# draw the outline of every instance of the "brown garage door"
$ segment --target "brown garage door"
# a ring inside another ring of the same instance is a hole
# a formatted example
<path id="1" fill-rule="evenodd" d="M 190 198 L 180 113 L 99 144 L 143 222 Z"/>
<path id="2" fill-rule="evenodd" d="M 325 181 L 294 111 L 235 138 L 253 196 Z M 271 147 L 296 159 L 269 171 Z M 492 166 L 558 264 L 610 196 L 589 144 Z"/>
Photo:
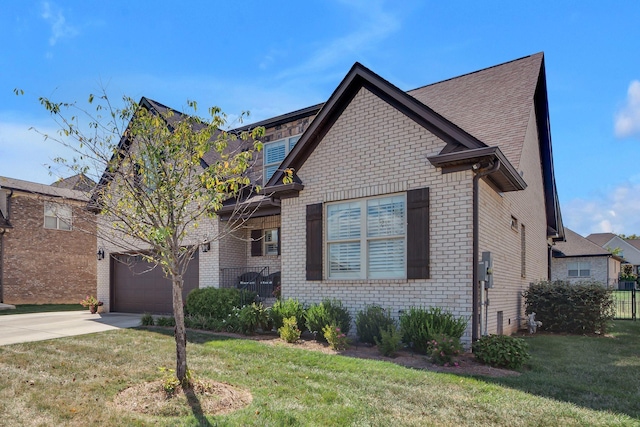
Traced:
<path id="1" fill-rule="evenodd" d="M 159 266 L 152 269 L 153 265 L 143 260 L 139 256 L 123 255 L 114 255 L 111 259 L 111 311 L 134 313 L 141 313 L 168 314 L 173 312 L 172 303 L 172 282 L 168 280 Z M 198 251 L 189 264 L 188 270 L 184 277 L 183 297 L 186 301 L 187 293 L 198 287 L 199 274 Z"/>

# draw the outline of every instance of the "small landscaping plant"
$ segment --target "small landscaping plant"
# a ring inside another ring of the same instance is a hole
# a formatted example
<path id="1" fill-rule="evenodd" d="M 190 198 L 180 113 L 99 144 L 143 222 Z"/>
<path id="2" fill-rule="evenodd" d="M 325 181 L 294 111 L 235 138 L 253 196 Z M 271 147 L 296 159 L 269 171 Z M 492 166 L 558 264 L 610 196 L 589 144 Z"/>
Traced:
<path id="1" fill-rule="evenodd" d="M 175 374 L 175 370 L 163 367 L 160 367 L 159 370 L 162 374 L 162 387 L 168 398 L 172 397 L 177 392 L 179 387 L 186 388 L 191 384 L 192 380 L 192 373 L 188 368 L 187 370 L 185 378 L 182 384 L 178 379 Z"/>
<path id="2" fill-rule="evenodd" d="M 156 327 L 157 326 L 166 327 L 174 327 L 175 325 L 175 318 L 172 316 L 167 316 L 165 317 L 158 317 L 155 322 Z"/>
<path id="3" fill-rule="evenodd" d="M 89 308 L 92 313 L 96 313 L 98 308 L 98 306 L 102 306 L 103 302 L 98 300 L 97 298 L 93 296 L 87 295 L 86 298 L 81 301 L 80 304 L 85 307 Z"/>
<path id="4" fill-rule="evenodd" d="M 476 358 L 483 363 L 495 367 L 501 367 L 511 369 L 518 369 L 530 359 L 527 343 L 522 339 L 504 335 L 489 335 L 482 337 L 473 344 L 473 352 Z"/>
<path id="5" fill-rule="evenodd" d="M 278 330 L 281 339 L 289 343 L 294 343 L 299 340 L 301 335 L 301 330 L 298 328 L 296 316 L 292 316 L 287 318 L 283 319 L 283 325 Z"/>
<path id="6" fill-rule="evenodd" d="M 343 333 L 340 327 L 333 325 L 328 325 L 323 328 L 323 335 L 326 340 L 329 344 L 330 348 L 334 349 L 339 351 L 344 350 L 348 347 L 348 339 L 345 333 Z"/>
<path id="7" fill-rule="evenodd" d="M 381 330 L 385 330 L 395 325 L 394 321 L 391 317 L 389 311 L 377 305 L 369 305 L 371 306 L 366 306 L 364 310 L 357 313 L 355 322 L 357 334 L 361 342 L 374 344 L 381 339 Z"/>
<path id="8" fill-rule="evenodd" d="M 461 354 L 462 346 L 459 338 L 455 338 L 445 335 L 441 335 L 429 342 L 429 352 L 432 362 L 439 365 L 446 366 L 452 365 L 457 366 L 457 363 L 454 362 L 454 359 Z"/>
<path id="9" fill-rule="evenodd" d="M 325 326 L 332 325 L 339 327 L 344 334 L 348 334 L 351 326 L 351 316 L 347 309 L 342 304 L 339 300 L 331 300 L 325 299 L 321 303 L 311 305 L 306 311 L 306 325 L 308 330 L 315 334 L 316 339 L 320 340 L 324 340 L 323 330 Z"/>
<path id="10" fill-rule="evenodd" d="M 247 305 L 241 308 L 239 312 L 239 321 L 240 331 L 244 334 L 250 335 L 256 332 L 259 327 L 264 331 L 271 330 L 271 324 L 268 310 L 264 308 L 263 303 L 254 303 Z"/>
<path id="11" fill-rule="evenodd" d="M 382 355 L 389 357 L 395 357 L 396 353 L 402 346 L 402 336 L 398 329 L 395 325 L 391 325 L 384 329 L 380 329 L 380 338 L 375 338 L 378 350 Z"/>
<path id="12" fill-rule="evenodd" d="M 277 300 L 270 309 L 270 314 L 274 327 L 278 329 L 283 326 L 283 320 L 292 316 L 296 318 L 297 326 L 302 332 L 305 327 L 305 311 L 303 305 L 297 300 L 290 298 L 286 300 Z"/>
<path id="13" fill-rule="evenodd" d="M 461 338 L 465 331 L 468 323 L 467 319 L 461 317 L 457 318 L 452 314 L 436 307 L 427 309 L 413 307 L 400 315 L 400 326 L 404 343 L 411 345 L 418 352 L 424 354 L 428 354 L 429 350 L 429 342 L 442 335 L 444 335 L 454 338 Z"/>
<path id="14" fill-rule="evenodd" d="M 144 326 L 153 326 L 155 322 L 153 316 L 149 313 L 144 313 L 141 318 L 141 325 Z"/>

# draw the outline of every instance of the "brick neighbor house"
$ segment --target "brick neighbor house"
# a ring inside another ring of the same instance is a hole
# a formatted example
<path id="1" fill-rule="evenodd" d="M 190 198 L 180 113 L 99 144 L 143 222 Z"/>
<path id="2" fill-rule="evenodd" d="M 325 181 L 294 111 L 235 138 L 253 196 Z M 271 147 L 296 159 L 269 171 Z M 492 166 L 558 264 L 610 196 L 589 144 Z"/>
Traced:
<path id="1" fill-rule="evenodd" d="M 617 289 L 619 275 L 621 271 L 621 265 L 624 259 L 612 253 L 569 229 L 565 227 L 565 241 L 556 242 L 552 249 L 551 280 L 560 280 L 575 283 L 583 281 L 597 281 L 607 287 Z"/>
<path id="2" fill-rule="evenodd" d="M 86 193 L 66 188 L 52 186 L 4 177 L 0 177 L 0 302 L 12 304 L 78 303 L 88 294 L 96 294 L 96 242 L 94 217 L 86 209 L 87 198 Z"/>
<path id="3" fill-rule="evenodd" d="M 353 314 L 372 303 L 390 309 L 394 316 L 412 306 L 438 306 L 471 320 L 464 339 L 468 342 L 483 333 L 513 333 L 524 315 L 521 293 L 532 281 L 549 278 L 551 243 L 564 237 L 554 175 L 543 53 L 537 54 L 405 92 L 357 62 L 326 102 L 245 127 L 265 126 L 264 146 L 250 175 L 264 190 L 242 202 L 258 209 L 241 229 L 219 241 L 204 245 L 192 263 L 193 273 L 184 287 L 221 287 L 281 284 L 282 294 L 309 304 L 327 298 L 339 298 Z M 98 293 L 110 310 L 151 311 L 160 306 L 149 299 L 159 288 L 114 260 L 125 256 L 101 241 L 112 262 L 98 262 Z M 234 206 L 229 205 L 219 212 L 220 219 L 203 224 L 212 234 L 223 227 Z M 294 169 L 294 183 L 282 184 L 284 168 Z M 162 111 L 166 106 L 143 98 L 141 106 Z M 170 304 L 171 299 L 169 293 L 162 297 Z"/>

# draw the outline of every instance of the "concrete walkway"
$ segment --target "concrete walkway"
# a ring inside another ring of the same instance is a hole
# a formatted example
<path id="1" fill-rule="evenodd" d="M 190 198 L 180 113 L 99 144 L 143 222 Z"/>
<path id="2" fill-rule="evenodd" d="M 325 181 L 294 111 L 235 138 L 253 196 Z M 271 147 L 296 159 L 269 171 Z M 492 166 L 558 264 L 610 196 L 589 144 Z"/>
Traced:
<path id="1" fill-rule="evenodd" d="M 97 314 L 92 314 L 87 310 L 75 311 L 5 315 L 0 316 L 0 346 L 19 343 L 52 339 L 71 336 L 87 334 L 117 329 L 141 326 L 140 314 L 111 313 Z"/>

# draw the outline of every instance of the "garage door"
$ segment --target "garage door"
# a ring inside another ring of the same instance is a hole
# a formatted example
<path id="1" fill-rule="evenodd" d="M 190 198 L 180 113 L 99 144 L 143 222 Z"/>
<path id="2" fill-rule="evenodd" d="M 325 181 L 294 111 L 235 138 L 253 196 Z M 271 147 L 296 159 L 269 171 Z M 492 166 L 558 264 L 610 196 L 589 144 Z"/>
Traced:
<path id="1" fill-rule="evenodd" d="M 172 282 L 166 278 L 160 266 L 153 268 L 153 264 L 144 261 L 140 256 L 122 255 L 114 255 L 111 259 L 111 311 L 134 313 L 141 313 L 168 314 L 173 312 L 172 303 Z M 198 287 L 199 279 L 198 251 L 190 262 L 184 278 L 183 298 L 186 300 L 187 293 Z"/>

